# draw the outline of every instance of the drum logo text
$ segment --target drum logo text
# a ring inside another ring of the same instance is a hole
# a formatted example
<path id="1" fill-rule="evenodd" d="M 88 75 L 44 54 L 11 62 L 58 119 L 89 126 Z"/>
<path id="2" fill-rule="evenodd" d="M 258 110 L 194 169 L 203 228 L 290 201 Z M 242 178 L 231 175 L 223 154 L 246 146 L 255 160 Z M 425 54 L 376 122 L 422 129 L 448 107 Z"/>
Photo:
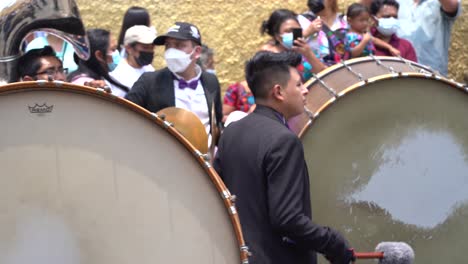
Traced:
<path id="1" fill-rule="evenodd" d="M 45 105 L 47 104 L 45 103 L 41 105 L 40 105 L 36 103 L 33 107 L 32 107 L 28 105 L 28 106 L 30 113 L 36 113 L 41 114 L 48 113 L 52 112 L 53 108 L 53 105 L 49 106 Z"/>

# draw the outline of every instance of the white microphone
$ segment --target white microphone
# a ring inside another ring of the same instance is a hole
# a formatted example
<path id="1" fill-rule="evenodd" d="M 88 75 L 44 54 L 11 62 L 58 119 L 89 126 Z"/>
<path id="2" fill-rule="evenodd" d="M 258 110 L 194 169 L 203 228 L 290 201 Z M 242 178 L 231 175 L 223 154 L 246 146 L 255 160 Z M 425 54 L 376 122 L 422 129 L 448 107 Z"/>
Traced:
<path id="1" fill-rule="evenodd" d="M 412 248 L 407 243 L 403 242 L 382 242 L 377 245 L 375 252 L 355 252 L 354 255 L 357 259 L 379 259 L 379 264 L 413 264 L 414 260 L 414 252 Z"/>
<path id="2" fill-rule="evenodd" d="M 379 252 L 383 252 L 385 256 L 379 260 L 379 264 L 412 264 L 415 258 L 413 249 L 407 243 L 401 242 L 382 242 L 377 245 L 375 250 Z"/>

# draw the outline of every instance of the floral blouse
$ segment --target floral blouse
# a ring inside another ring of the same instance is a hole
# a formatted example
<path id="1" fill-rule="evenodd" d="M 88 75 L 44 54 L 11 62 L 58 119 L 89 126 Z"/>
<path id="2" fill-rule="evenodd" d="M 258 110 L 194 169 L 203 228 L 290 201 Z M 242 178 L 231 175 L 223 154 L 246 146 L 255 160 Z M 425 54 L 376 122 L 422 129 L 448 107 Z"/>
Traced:
<path id="1" fill-rule="evenodd" d="M 350 59 L 351 57 L 351 50 L 355 47 L 362 41 L 364 35 L 353 32 L 348 32 L 345 37 L 344 46 L 345 44 L 345 55 L 344 59 Z M 374 45 L 372 41 L 369 41 L 365 48 L 360 56 L 367 56 L 375 53 L 375 49 Z"/>
<path id="2" fill-rule="evenodd" d="M 248 111 L 253 104 L 255 104 L 254 98 L 252 93 L 247 91 L 246 91 L 245 87 L 240 83 L 237 83 L 230 85 L 227 90 L 224 97 L 224 104 L 226 104 L 235 107 L 235 110 L 243 111 L 244 112 L 248 112 Z"/>

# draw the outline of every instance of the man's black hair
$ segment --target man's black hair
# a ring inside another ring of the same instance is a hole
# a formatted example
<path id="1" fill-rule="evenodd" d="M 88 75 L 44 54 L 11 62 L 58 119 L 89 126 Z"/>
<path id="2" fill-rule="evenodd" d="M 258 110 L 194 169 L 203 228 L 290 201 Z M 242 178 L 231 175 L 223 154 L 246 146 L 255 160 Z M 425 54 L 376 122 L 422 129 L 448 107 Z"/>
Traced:
<path id="1" fill-rule="evenodd" d="M 396 8 L 397 12 L 399 9 L 399 3 L 395 0 L 373 0 L 370 7 L 371 15 L 376 15 L 384 5 L 392 6 Z"/>
<path id="2" fill-rule="evenodd" d="M 278 53 L 275 53 L 267 51 L 260 51 L 253 56 L 246 64 L 245 71 L 246 80 L 250 89 L 251 89 L 252 93 L 256 99 L 263 98 L 267 98 L 269 89 L 270 90 L 275 84 L 286 85 L 290 78 L 290 67 L 296 67 L 300 64 L 302 59 L 300 54 L 290 51 Z"/>
<path id="3" fill-rule="evenodd" d="M 36 49 L 32 49 L 27 52 L 21 56 L 18 60 L 17 69 L 18 77 L 23 78 L 26 76 L 34 77 L 42 66 L 40 60 L 43 57 L 56 57 L 60 61 L 56 56 L 55 51 L 49 46 L 45 46 L 42 48 Z"/>

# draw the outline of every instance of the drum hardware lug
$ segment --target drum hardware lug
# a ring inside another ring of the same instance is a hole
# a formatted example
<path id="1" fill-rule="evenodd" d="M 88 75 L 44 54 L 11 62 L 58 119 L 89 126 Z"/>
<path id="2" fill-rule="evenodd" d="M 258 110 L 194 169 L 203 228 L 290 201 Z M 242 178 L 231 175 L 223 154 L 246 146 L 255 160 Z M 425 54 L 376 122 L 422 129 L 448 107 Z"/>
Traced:
<path id="1" fill-rule="evenodd" d="M 37 80 L 36 82 L 39 86 L 43 86 L 49 81 L 43 80 Z"/>
<path id="2" fill-rule="evenodd" d="M 55 80 L 53 81 L 56 87 L 60 87 L 63 86 L 64 82 L 63 81 Z"/>
<path id="3" fill-rule="evenodd" d="M 231 196 L 230 192 L 226 189 L 225 191 L 224 189 L 221 193 L 221 197 L 224 199 L 229 199 Z"/>
<path id="4" fill-rule="evenodd" d="M 360 73 L 355 72 L 345 61 L 342 61 L 342 65 L 350 72 L 354 75 L 361 81 L 363 81 L 363 75 Z"/>
<path id="5" fill-rule="evenodd" d="M 157 119 L 161 117 L 157 114 L 152 112 L 151 115 L 154 119 Z"/>
<path id="6" fill-rule="evenodd" d="M 237 199 L 237 196 L 235 195 L 230 195 L 229 200 L 233 203 L 235 203 Z"/>
<path id="7" fill-rule="evenodd" d="M 249 250 L 249 247 L 245 245 L 244 245 L 240 247 L 240 251 L 243 252 L 245 252 L 247 256 L 250 256 L 248 257 L 252 256 L 252 254 Z M 248 261 L 247 262 L 248 264 Z"/>
<path id="8" fill-rule="evenodd" d="M 203 159 L 204 162 L 203 163 L 206 168 L 210 168 L 212 167 L 210 161 L 209 163 L 210 159 L 210 158 L 208 154 L 204 154 L 200 152 L 200 151 L 196 149 L 194 153 L 195 156 Z"/>
<path id="9" fill-rule="evenodd" d="M 313 119 L 317 116 L 313 116 L 315 115 L 305 106 L 304 105 L 304 110 L 306 114 L 310 120 L 315 120 Z"/>
<path id="10" fill-rule="evenodd" d="M 233 205 L 232 204 L 229 208 L 230 211 L 228 212 L 233 215 L 237 214 L 237 211 L 235 206 Z"/>
<path id="11" fill-rule="evenodd" d="M 327 85 L 327 84 L 316 75 L 314 74 L 313 76 L 330 94 L 336 98 L 337 96 L 338 98 L 338 96 L 335 90 Z"/>
<path id="12" fill-rule="evenodd" d="M 406 60 L 402 57 L 399 55 L 397 57 L 408 66 L 412 69 L 411 70 L 415 71 L 416 73 L 416 70 L 410 62 L 411 61 Z"/>
<path id="13" fill-rule="evenodd" d="M 195 149 L 194 153 L 196 157 L 202 157 L 203 154 L 197 149 Z"/>
<path id="14" fill-rule="evenodd" d="M 105 88 L 96 88 L 96 92 L 98 93 L 102 93 L 103 94 L 107 92 L 103 89 Z"/>
<path id="15" fill-rule="evenodd" d="M 369 56 L 375 61 L 377 65 L 382 67 L 386 69 L 392 73 L 393 73 L 397 72 L 392 68 L 394 67 L 389 67 L 383 64 L 382 61 L 375 57 L 374 55 L 370 54 Z"/>
<path id="16" fill-rule="evenodd" d="M 204 164 L 205 167 L 207 168 L 211 168 L 212 167 L 209 161 L 205 161 Z"/>
<path id="17" fill-rule="evenodd" d="M 165 128 L 172 127 L 173 127 L 173 123 L 167 122 L 169 121 L 164 120 L 164 122 L 163 123 Z"/>
<path id="18" fill-rule="evenodd" d="M 166 116 L 165 114 L 160 114 L 162 115 L 158 115 L 160 119 L 161 118 L 163 120 L 165 120 Z"/>

